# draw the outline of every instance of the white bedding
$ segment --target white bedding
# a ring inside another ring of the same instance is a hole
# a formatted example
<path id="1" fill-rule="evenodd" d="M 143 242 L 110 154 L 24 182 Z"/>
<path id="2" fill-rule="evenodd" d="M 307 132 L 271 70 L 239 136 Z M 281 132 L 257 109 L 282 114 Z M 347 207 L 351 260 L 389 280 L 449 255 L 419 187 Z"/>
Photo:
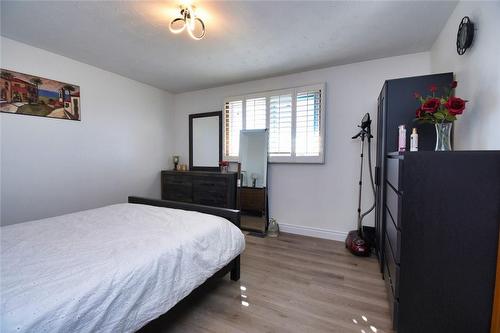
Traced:
<path id="1" fill-rule="evenodd" d="M 230 222 L 220 217 L 194 212 L 134 204 L 119 204 L 62 216 L 7 226 L 1 228 L 1 294 L 1 332 L 134 332 L 153 319 L 167 311 L 199 285 L 243 251 L 245 244 L 242 232 Z"/>

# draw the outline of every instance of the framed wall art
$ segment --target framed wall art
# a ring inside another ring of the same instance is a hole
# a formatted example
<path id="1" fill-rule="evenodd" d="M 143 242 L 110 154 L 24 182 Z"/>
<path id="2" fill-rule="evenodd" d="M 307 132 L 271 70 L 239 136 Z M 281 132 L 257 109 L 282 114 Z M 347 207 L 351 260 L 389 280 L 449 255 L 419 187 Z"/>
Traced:
<path id="1" fill-rule="evenodd" d="M 0 82 L 0 112 L 7 113 L 38 116 L 52 118 L 75 120 L 79 121 L 81 117 L 80 96 L 80 87 L 76 85 L 13 71 L 5 69 L 1 69 Z"/>

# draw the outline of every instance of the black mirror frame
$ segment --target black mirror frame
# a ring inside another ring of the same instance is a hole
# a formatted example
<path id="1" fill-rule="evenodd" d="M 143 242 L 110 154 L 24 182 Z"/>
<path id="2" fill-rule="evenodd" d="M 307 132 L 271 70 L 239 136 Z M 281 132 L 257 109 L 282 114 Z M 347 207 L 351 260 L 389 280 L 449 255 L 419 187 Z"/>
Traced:
<path id="1" fill-rule="evenodd" d="M 214 112 L 210 112 L 194 114 L 189 114 L 189 170 L 196 171 L 220 171 L 220 167 L 213 167 L 193 166 L 193 119 L 198 118 L 210 117 L 219 116 L 219 161 L 222 161 L 222 125 L 223 127 L 222 120 L 222 111 L 216 111 Z"/>

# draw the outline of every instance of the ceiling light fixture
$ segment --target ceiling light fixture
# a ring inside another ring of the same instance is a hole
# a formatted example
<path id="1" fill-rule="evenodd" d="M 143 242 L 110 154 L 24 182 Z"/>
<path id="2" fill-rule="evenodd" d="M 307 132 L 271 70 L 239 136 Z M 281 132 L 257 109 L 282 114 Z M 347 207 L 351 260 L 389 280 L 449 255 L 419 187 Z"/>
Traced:
<path id="1" fill-rule="evenodd" d="M 172 20 L 169 26 L 171 32 L 176 34 L 180 33 L 186 29 L 186 26 L 189 34 L 193 39 L 198 40 L 202 39 L 205 35 L 206 31 L 204 22 L 198 17 L 196 17 L 195 11 L 195 7 L 191 5 L 180 5 L 180 13 L 181 17 L 176 18 Z"/>

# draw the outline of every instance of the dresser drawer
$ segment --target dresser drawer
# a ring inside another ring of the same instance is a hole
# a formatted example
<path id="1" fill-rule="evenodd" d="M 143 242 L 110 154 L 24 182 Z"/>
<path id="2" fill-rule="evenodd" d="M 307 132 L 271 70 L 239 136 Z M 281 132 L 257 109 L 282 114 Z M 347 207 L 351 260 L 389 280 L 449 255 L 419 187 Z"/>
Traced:
<path id="1" fill-rule="evenodd" d="M 397 228 L 402 229 L 401 221 L 402 205 L 402 199 L 401 195 L 394 190 L 389 184 L 386 184 L 386 205 L 395 224 Z"/>
<path id="2" fill-rule="evenodd" d="M 227 193 L 226 180 L 224 179 L 213 177 L 204 177 L 206 178 L 198 177 L 193 177 L 193 202 L 204 205 L 223 207 L 226 207 L 227 203 Z"/>
<path id="3" fill-rule="evenodd" d="M 386 223 L 385 221 L 386 227 L 386 232 L 390 243 L 390 247 L 392 251 L 392 253 L 396 263 L 399 264 L 400 262 L 400 245 L 401 237 L 400 230 L 396 227 L 394 222 L 391 216 L 389 211 L 387 210 L 385 215 Z"/>
<path id="4" fill-rule="evenodd" d="M 169 174 L 165 174 L 162 176 L 163 182 L 163 184 L 167 186 L 170 185 L 178 185 L 191 186 L 192 178 L 190 175 L 185 175 L 180 172 L 175 172 L 177 173 Z"/>
<path id="5" fill-rule="evenodd" d="M 192 192 L 191 177 L 187 175 L 177 172 L 169 171 L 171 172 L 162 172 L 162 200 L 168 200 L 186 202 L 192 202 Z"/>
<path id="6" fill-rule="evenodd" d="M 398 299 L 395 298 L 394 295 L 392 288 L 392 283 L 388 268 L 387 269 L 387 265 L 384 270 L 384 280 L 387 291 L 389 305 L 390 307 L 390 312 L 394 330 L 397 331 L 398 327 L 399 307 L 399 303 Z"/>
<path id="7" fill-rule="evenodd" d="M 193 186 L 195 190 L 196 191 L 200 190 L 201 191 L 219 191 L 227 188 L 227 181 L 225 178 L 209 177 L 193 177 Z"/>
<path id="8" fill-rule="evenodd" d="M 257 212 L 262 213 L 265 209 L 266 200 L 265 195 L 265 188 L 256 188 L 240 187 L 240 209 L 243 210 Z"/>
<path id="9" fill-rule="evenodd" d="M 390 248 L 389 241 L 386 233 L 385 246 L 385 251 L 384 251 L 386 263 L 391 283 L 391 288 L 395 299 L 399 298 L 399 273 L 400 269 L 398 264 L 395 262 L 394 257 Z"/>
<path id="10" fill-rule="evenodd" d="M 396 190 L 400 191 L 404 190 L 402 188 L 402 183 L 401 179 L 402 174 L 403 160 L 398 158 L 386 158 L 387 172 L 387 180 Z"/>

